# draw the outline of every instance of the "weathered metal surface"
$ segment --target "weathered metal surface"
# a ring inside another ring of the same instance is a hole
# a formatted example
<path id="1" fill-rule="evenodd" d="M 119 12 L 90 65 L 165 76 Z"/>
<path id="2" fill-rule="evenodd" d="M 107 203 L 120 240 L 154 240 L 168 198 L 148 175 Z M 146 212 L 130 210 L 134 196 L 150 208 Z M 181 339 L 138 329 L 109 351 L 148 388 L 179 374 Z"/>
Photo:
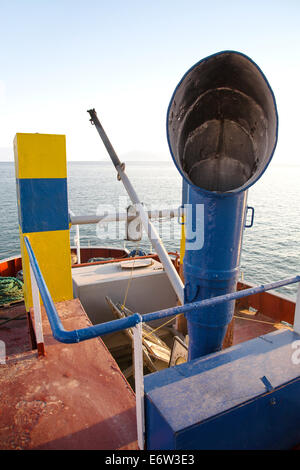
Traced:
<path id="1" fill-rule="evenodd" d="M 294 320 L 295 308 L 295 302 L 285 296 L 275 292 L 265 292 L 249 296 L 239 300 L 239 304 L 245 308 L 252 307 L 258 310 L 262 313 L 272 318 L 277 321 L 284 321 L 288 323 L 293 324 Z M 238 290 L 250 288 L 254 286 L 255 284 L 248 282 L 238 282 Z"/>
<path id="2" fill-rule="evenodd" d="M 236 51 L 223 51 L 202 59 L 188 70 L 177 85 L 170 102 L 167 115 L 167 134 L 170 150 L 175 164 L 189 184 L 204 191 L 215 192 L 239 191 L 247 189 L 261 176 L 272 157 L 277 141 L 277 113 L 275 99 L 269 84 L 259 68 L 250 58 Z"/>
<path id="3" fill-rule="evenodd" d="M 277 330 L 280 328 L 285 328 L 283 324 L 276 323 L 276 320 L 270 318 L 258 312 L 254 315 L 249 315 L 245 314 L 240 311 L 236 310 L 234 320 L 233 343 L 235 345 L 258 337 Z"/>
<path id="4" fill-rule="evenodd" d="M 43 322 L 46 353 L 46 357 L 38 359 L 37 352 L 28 351 L 8 358 L 6 365 L 0 366 L 0 397 L 1 401 L 0 428 L 0 449 L 137 449 L 135 401 L 134 393 L 100 338 L 97 338 L 77 344 L 65 344 L 57 342 L 52 336 L 49 324 L 43 308 Z M 56 306 L 63 324 L 68 330 L 90 326 L 90 323 L 78 299 L 60 302 Z"/>
<path id="5" fill-rule="evenodd" d="M 24 303 L 23 302 L 18 305 L 15 305 L 8 308 L 0 308 L 0 340 L 5 342 L 6 349 L 6 355 L 9 356 L 31 350 L 31 344 L 29 332 L 29 327 Z"/>
<path id="6" fill-rule="evenodd" d="M 98 258 L 126 258 L 128 255 L 127 250 L 111 247 L 81 247 L 80 251 L 81 263 L 87 263 L 89 259 L 100 257 Z M 72 247 L 71 246 L 71 251 L 75 253 L 76 253 L 76 249 Z"/>
<path id="7" fill-rule="evenodd" d="M 300 336 L 292 331 L 285 330 L 272 333 L 216 353 L 145 377 L 146 411 L 146 433 L 148 450 L 157 449 L 253 449 L 290 449 L 300 442 L 300 403 L 299 396 L 300 386 L 299 367 L 291 359 L 293 341 L 299 341 Z"/>
<path id="8" fill-rule="evenodd" d="M 198 248 L 195 242 L 195 248 L 186 249 L 184 260 L 185 294 L 185 304 L 200 300 L 207 299 L 235 292 L 238 276 L 247 196 L 246 192 L 239 193 L 230 197 L 218 198 L 214 196 L 208 197 L 190 187 L 188 203 L 193 206 L 192 214 L 187 217 L 187 226 L 196 227 L 198 237 L 199 225 L 197 217 L 197 208 L 202 205 L 204 209 L 203 225 L 204 235 L 204 244 Z M 211 306 L 201 309 L 196 309 L 186 314 L 189 338 L 189 360 L 221 349 L 224 340 L 228 325 L 231 321 L 234 313 L 234 301 L 228 301 L 221 305 Z"/>
<path id="9" fill-rule="evenodd" d="M 11 276 L 15 277 L 18 271 L 22 270 L 22 260 L 20 256 L 16 257 L 11 257 L 0 261 L 0 276 L 6 277 Z"/>

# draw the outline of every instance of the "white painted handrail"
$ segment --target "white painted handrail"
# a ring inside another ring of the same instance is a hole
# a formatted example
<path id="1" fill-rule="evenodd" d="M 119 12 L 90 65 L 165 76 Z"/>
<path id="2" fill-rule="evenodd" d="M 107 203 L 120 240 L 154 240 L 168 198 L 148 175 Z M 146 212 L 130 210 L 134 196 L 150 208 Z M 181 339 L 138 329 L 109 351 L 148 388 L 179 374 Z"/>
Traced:
<path id="1" fill-rule="evenodd" d="M 136 413 L 137 427 L 138 443 L 140 450 L 144 450 L 145 423 L 144 400 L 144 389 L 143 366 L 142 337 L 142 323 L 138 323 L 133 329 L 134 349 L 134 369 L 135 383 L 136 405 Z"/>
<path id="2" fill-rule="evenodd" d="M 80 245 L 80 232 L 79 225 L 76 225 L 76 236 L 74 237 L 74 241 L 76 246 L 77 258 L 77 263 L 80 264 L 81 262 Z"/>
<path id="3" fill-rule="evenodd" d="M 31 287 L 33 303 L 34 317 L 34 326 L 36 338 L 38 352 L 39 356 L 44 354 L 44 339 L 42 323 L 40 298 L 39 289 L 32 268 L 30 264 L 30 271 Z"/>
<path id="4" fill-rule="evenodd" d="M 299 282 L 298 287 L 296 303 L 294 320 L 294 324 L 293 326 L 296 333 L 300 334 L 300 284 Z"/>
<path id="5" fill-rule="evenodd" d="M 70 211 L 69 215 L 70 217 L 70 224 L 75 225 L 94 224 L 103 223 L 120 222 L 127 221 L 128 217 L 127 212 L 118 212 L 107 214 L 100 214 L 80 215 L 76 216 Z M 166 219 L 170 219 L 181 216 L 183 210 L 180 206 L 179 208 L 163 209 L 158 209 L 146 211 L 147 214 L 150 219 L 160 219 L 164 218 Z"/>

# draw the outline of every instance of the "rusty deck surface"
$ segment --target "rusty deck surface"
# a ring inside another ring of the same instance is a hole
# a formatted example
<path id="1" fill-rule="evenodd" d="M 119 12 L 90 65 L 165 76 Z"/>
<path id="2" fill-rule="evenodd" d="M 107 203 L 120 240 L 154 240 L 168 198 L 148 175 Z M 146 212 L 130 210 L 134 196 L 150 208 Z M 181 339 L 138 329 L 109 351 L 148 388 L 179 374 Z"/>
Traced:
<path id="1" fill-rule="evenodd" d="M 6 346 L 6 355 L 9 356 L 27 351 L 32 351 L 28 320 L 24 303 L 24 302 L 18 303 L 20 304 L 13 305 L 8 308 L 0 308 L 0 340 L 4 341 Z"/>
<path id="2" fill-rule="evenodd" d="M 0 365 L 0 449 L 137 449 L 135 406 L 135 395 L 102 340 L 98 338 L 76 344 L 63 344 L 54 340 L 47 317 L 43 310 L 43 321 L 45 341 L 46 357 L 38 359 L 36 351 L 32 351 L 29 330 L 29 325 L 24 305 L 20 304 L 7 309 L 0 309 L 0 323 L 5 318 L 20 318 L 8 322 L 0 327 L 0 340 L 6 341 L 7 365 Z M 268 333 L 285 326 L 278 321 L 276 313 L 273 318 L 262 314 L 258 311 L 254 313 L 247 309 L 248 305 L 240 305 L 235 312 L 233 335 L 233 344 L 237 344 Z M 64 327 L 68 330 L 83 328 L 91 324 L 78 299 L 70 301 L 60 302 L 56 306 Z"/>
<path id="3" fill-rule="evenodd" d="M 25 334 L 26 319 L 22 326 L 25 337 L 23 351 L 19 348 L 7 352 L 8 357 L 5 365 L 0 365 L 0 449 L 137 449 L 135 402 L 135 395 L 101 339 L 97 338 L 76 344 L 65 344 L 57 342 L 52 336 L 48 320 L 43 310 L 43 317 L 46 357 L 37 358 L 37 352 L 30 349 L 29 345 L 28 327 Z M 91 324 L 78 299 L 55 304 L 65 329 L 70 330 L 82 328 Z M 10 334 L 10 349 L 13 343 L 13 333 Z M 21 336 L 21 332 L 14 328 L 14 334 Z"/>
<path id="4" fill-rule="evenodd" d="M 239 311 L 236 311 L 234 319 L 233 345 L 241 343 L 275 331 L 278 329 L 286 328 L 288 327 L 279 322 L 276 322 L 276 320 L 269 317 L 258 312 L 252 315 L 248 313 L 243 313 L 243 309 Z"/>

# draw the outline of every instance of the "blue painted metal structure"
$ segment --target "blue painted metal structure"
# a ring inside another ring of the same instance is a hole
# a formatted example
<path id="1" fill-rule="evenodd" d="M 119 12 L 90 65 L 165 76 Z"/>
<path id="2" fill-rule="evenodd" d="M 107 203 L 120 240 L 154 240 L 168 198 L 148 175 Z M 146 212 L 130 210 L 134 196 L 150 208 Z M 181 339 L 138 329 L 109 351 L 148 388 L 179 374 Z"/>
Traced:
<path id="1" fill-rule="evenodd" d="M 41 232 L 57 230 L 69 230 L 68 220 L 69 218 L 68 212 L 67 189 L 67 178 L 28 178 L 17 180 L 17 190 L 18 198 L 22 203 L 21 208 L 19 205 L 19 221 L 23 233 Z M 51 195 L 51 204 L 49 204 L 49 195 Z"/>
<path id="2" fill-rule="evenodd" d="M 227 51 L 207 58 L 197 64 L 185 75 L 175 91 L 168 112 L 168 128 L 172 133 L 168 140 L 173 158 L 184 178 L 183 189 L 183 203 L 191 204 L 194 210 L 188 213 L 187 224 L 193 229 L 197 228 L 197 205 L 205 205 L 205 242 L 202 249 L 187 249 L 184 261 L 185 289 L 185 305 L 141 316 L 137 313 L 127 318 L 68 332 L 63 327 L 27 236 L 23 238 L 55 340 L 66 343 L 75 343 L 131 327 L 141 323 L 181 313 L 187 314 L 190 339 L 189 362 L 145 377 L 146 417 L 146 437 L 148 449 L 242 449 L 290 448 L 300 442 L 300 432 L 298 425 L 300 414 L 300 380 L 298 367 L 292 362 L 292 343 L 300 338 L 298 334 L 288 331 L 280 331 L 216 353 L 221 347 L 226 328 L 232 317 L 235 299 L 300 281 L 300 276 L 242 291 L 235 292 L 246 211 L 247 189 L 261 176 L 272 157 L 277 142 L 277 112 L 273 94 L 263 74 L 251 60 L 242 54 Z M 204 71 L 207 65 L 209 72 L 202 83 L 197 74 Z M 195 160 L 201 167 L 194 180 Z M 187 85 L 188 95 L 182 92 L 181 84 Z M 232 144 L 236 135 L 239 146 L 235 148 Z M 187 161 L 192 155 L 192 167 Z"/>
<path id="3" fill-rule="evenodd" d="M 162 310 L 145 314 L 142 318 L 143 322 L 147 322 L 183 313 L 186 314 L 194 311 L 195 309 L 200 310 L 208 307 L 212 307 L 226 302 L 230 302 L 239 299 L 252 295 L 267 291 L 295 283 L 300 282 L 300 275 L 291 278 L 266 284 L 246 289 L 239 291 L 218 296 L 218 297 L 211 298 L 193 302 L 191 303 Z"/>
<path id="4" fill-rule="evenodd" d="M 167 138 L 172 157 L 188 188 L 183 194 L 183 203 L 192 206 L 192 211 L 186 211 L 186 233 L 195 233 L 203 228 L 199 227 L 196 208 L 201 204 L 204 208 L 204 243 L 200 248 L 187 237 L 183 268 L 185 282 L 184 301 L 188 303 L 221 295 L 235 291 L 238 277 L 243 233 L 247 209 L 247 189 L 261 177 L 272 157 L 277 143 L 277 113 L 274 95 L 264 75 L 255 63 L 245 55 L 232 51 L 225 51 L 206 58 L 194 65 L 183 77 L 177 86 L 171 99 L 167 114 Z M 189 338 L 189 360 L 221 349 L 227 326 L 231 321 L 234 311 L 234 301 L 194 310 L 186 314 Z M 253 224 L 254 208 L 249 226 Z"/>
<path id="5" fill-rule="evenodd" d="M 146 449 L 217 450 L 225 449 L 229 450 L 290 449 L 300 443 L 300 375 L 299 366 L 292 362 L 292 343 L 300 339 L 300 335 L 288 330 L 280 330 L 207 356 L 196 359 L 178 366 L 145 376 L 144 387 L 146 398 Z"/>
<path id="6" fill-rule="evenodd" d="M 253 207 L 250 224 L 245 223 L 247 212 L 247 190 L 263 174 L 271 159 L 277 143 L 277 114 L 275 98 L 265 77 L 253 61 L 244 55 L 229 50 L 201 60 L 184 75 L 173 95 L 167 112 L 167 137 L 172 157 L 188 188 L 183 194 L 183 202 L 192 206 L 192 211 L 186 211 L 187 234 L 195 234 L 200 227 L 196 208 L 204 205 L 204 243 L 201 247 L 193 246 L 187 235 L 184 261 L 185 303 L 189 337 L 189 362 L 145 377 L 144 386 L 146 401 L 146 449 L 287 449 L 300 444 L 300 402 L 299 398 L 300 382 L 299 368 L 292 360 L 293 342 L 300 340 L 300 335 L 290 331 L 278 331 L 221 351 L 226 328 L 234 313 L 234 299 L 247 292 L 235 293 L 238 276 L 244 226 L 252 226 L 254 211 Z"/>
<path id="7" fill-rule="evenodd" d="M 243 192 L 224 198 L 207 197 L 190 186 L 188 194 L 188 204 L 192 205 L 192 216 L 189 220 L 187 215 L 187 224 L 194 226 L 196 232 L 196 208 L 198 204 L 204 204 L 204 244 L 201 250 L 186 249 L 183 266 L 185 283 L 185 303 L 190 303 L 197 300 L 211 298 L 235 291 L 239 273 L 240 256 L 246 209 L 247 192 Z M 189 360 L 208 353 L 221 349 L 227 326 L 231 321 L 234 311 L 234 301 L 194 310 L 187 314 L 189 339 Z"/>

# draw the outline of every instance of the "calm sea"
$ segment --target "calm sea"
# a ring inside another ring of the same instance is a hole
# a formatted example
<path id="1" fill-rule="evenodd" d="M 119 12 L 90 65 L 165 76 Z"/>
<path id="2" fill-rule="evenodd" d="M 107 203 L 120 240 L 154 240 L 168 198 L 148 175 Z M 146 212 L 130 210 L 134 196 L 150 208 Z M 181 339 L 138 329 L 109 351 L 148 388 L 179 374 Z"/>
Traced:
<path id="1" fill-rule="evenodd" d="M 241 264 L 241 271 L 245 279 L 257 283 L 263 283 L 283 279 L 300 273 L 300 166 L 277 166 L 272 163 L 260 180 L 249 191 L 248 204 L 255 207 L 254 227 L 245 229 Z M 124 211 L 129 202 L 128 196 L 121 183 L 117 180 L 115 171 L 111 163 L 85 162 L 69 162 L 68 167 L 68 181 L 69 209 L 76 215 L 93 214 L 99 211 Z M 140 164 L 132 162 L 126 165 L 126 170 L 140 198 L 149 209 L 162 208 L 177 208 L 181 202 L 181 178 L 172 162 L 157 163 L 153 162 Z M 1 175 L 0 196 L 0 219 L 1 223 L 0 248 L 0 259 L 20 253 L 19 241 L 14 164 L 1 162 L 0 167 Z M 80 226 L 81 245 L 125 246 L 130 250 L 137 245 L 124 241 L 125 231 L 125 223 L 118 224 L 110 224 L 106 227 L 93 225 Z M 167 249 L 171 251 L 179 250 L 180 238 L 180 226 L 174 218 L 171 222 L 155 223 Z M 278 290 L 292 298 L 296 297 L 297 287 L 293 285 Z M 147 252 L 151 252 L 151 246 L 145 236 L 137 246 Z M 74 244 L 75 230 L 73 226 L 70 232 L 71 244 Z"/>

